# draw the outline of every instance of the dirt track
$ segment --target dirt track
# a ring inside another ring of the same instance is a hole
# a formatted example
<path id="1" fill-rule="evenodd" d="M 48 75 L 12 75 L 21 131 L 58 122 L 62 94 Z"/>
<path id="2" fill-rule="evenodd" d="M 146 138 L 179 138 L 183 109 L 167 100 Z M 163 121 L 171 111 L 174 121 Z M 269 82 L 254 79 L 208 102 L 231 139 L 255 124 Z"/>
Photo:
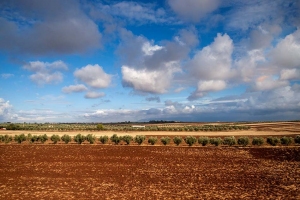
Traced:
<path id="1" fill-rule="evenodd" d="M 0 145 L 0 199 L 242 199 L 299 199 L 300 179 L 300 147 L 252 148 L 183 147 L 104 145 Z"/>

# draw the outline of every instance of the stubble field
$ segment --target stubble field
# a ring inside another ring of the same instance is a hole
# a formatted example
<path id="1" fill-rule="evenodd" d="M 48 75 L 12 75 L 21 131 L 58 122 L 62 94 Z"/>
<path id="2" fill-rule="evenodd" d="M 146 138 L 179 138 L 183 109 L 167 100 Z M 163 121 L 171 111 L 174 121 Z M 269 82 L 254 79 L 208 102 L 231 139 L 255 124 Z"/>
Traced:
<path id="1" fill-rule="evenodd" d="M 252 148 L 184 147 L 150 146 L 100 145 L 37 145 L 0 145 L 0 199 L 141 199 L 300 199 L 299 189 L 300 183 L 300 151 L 298 147 L 268 147 Z"/>

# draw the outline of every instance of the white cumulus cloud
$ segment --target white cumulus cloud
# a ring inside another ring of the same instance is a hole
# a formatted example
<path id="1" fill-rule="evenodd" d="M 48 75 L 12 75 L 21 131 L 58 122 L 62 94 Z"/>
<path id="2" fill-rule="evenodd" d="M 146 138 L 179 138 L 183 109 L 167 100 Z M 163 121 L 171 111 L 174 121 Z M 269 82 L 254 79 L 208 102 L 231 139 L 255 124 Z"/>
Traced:
<path id="1" fill-rule="evenodd" d="M 94 99 L 99 98 L 105 96 L 105 93 L 102 92 L 88 91 L 85 95 L 84 97 L 88 99 Z"/>
<path id="2" fill-rule="evenodd" d="M 88 65 L 79 69 L 78 69 L 74 72 L 74 76 L 81 81 L 90 86 L 94 88 L 105 88 L 109 86 L 111 82 L 112 76 L 104 72 L 104 71 L 101 66 L 100 66 L 97 64 L 93 65 Z"/>
<path id="3" fill-rule="evenodd" d="M 88 89 L 85 85 L 81 84 L 76 84 L 78 85 L 73 85 L 67 86 L 62 88 L 62 91 L 65 93 L 82 92 L 88 90 Z"/>
<path id="4" fill-rule="evenodd" d="M 24 65 L 23 68 L 34 73 L 30 76 L 31 81 L 41 86 L 47 84 L 58 83 L 62 82 L 63 78 L 63 73 L 62 75 L 61 70 L 67 70 L 68 68 L 66 64 L 63 61 L 59 60 L 51 63 L 47 62 L 36 61 L 30 62 Z"/>

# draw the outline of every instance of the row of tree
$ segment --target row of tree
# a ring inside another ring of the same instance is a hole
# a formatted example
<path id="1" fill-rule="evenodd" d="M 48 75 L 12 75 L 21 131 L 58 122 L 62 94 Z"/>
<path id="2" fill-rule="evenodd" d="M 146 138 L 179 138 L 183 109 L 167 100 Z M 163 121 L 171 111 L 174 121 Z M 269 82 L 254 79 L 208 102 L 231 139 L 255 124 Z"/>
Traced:
<path id="1" fill-rule="evenodd" d="M 55 144 L 60 141 L 62 141 L 66 144 L 72 141 L 81 144 L 86 141 L 92 144 L 96 143 L 97 139 L 102 144 L 107 144 L 109 141 L 114 144 L 118 144 L 123 141 L 124 143 L 128 145 L 132 142 L 134 142 L 140 145 L 146 140 L 146 136 L 142 135 L 137 135 L 134 137 L 130 135 L 120 136 L 115 134 L 110 137 L 106 136 L 101 136 L 98 138 L 94 135 L 90 134 L 86 135 L 77 134 L 76 136 L 72 137 L 66 134 L 60 137 L 61 136 L 53 134 L 50 138 L 46 134 L 42 135 L 20 134 L 13 137 L 8 135 L 0 135 L 0 142 L 9 143 L 13 141 L 20 143 L 27 141 L 30 143 L 44 143 L 49 139 Z M 251 144 L 249 137 L 239 137 L 237 140 L 234 136 L 224 137 L 223 139 L 219 137 L 215 138 L 207 137 L 201 137 L 197 138 L 193 136 L 187 136 L 183 138 L 179 136 L 176 136 L 171 139 L 171 138 L 167 136 L 161 137 L 160 142 L 164 145 L 170 144 L 171 141 L 178 146 L 179 145 L 184 142 L 189 146 L 193 146 L 197 143 L 203 146 L 209 145 L 210 144 L 215 146 L 224 145 L 231 146 L 235 145 L 246 146 L 250 144 L 260 146 L 266 143 L 270 145 L 275 146 L 279 144 L 284 145 L 290 145 L 294 142 L 296 144 L 300 144 L 300 135 L 298 135 L 294 138 L 285 136 L 280 138 L 276 137 L 267 137 L 266 140 L 261 137 L 253 137 Z M 152 145 L 156 144 L 159 140 L 156 136 L 149 136 L 147 142 Z"/>

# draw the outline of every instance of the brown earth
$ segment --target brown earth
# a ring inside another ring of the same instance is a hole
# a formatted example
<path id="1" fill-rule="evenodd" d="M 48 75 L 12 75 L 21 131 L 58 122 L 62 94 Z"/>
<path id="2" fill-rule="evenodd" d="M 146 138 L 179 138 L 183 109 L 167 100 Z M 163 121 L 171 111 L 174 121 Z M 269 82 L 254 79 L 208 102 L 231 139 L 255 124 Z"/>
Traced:
<path id="1" fill-rule="evenodd" d="M 236 148 L 200 147 L 141 146 L 109 145 L 27 145 L 0 145 L 0 199 L 124 199 L 300 199 L 300 147 L 293 147 Z"/>

